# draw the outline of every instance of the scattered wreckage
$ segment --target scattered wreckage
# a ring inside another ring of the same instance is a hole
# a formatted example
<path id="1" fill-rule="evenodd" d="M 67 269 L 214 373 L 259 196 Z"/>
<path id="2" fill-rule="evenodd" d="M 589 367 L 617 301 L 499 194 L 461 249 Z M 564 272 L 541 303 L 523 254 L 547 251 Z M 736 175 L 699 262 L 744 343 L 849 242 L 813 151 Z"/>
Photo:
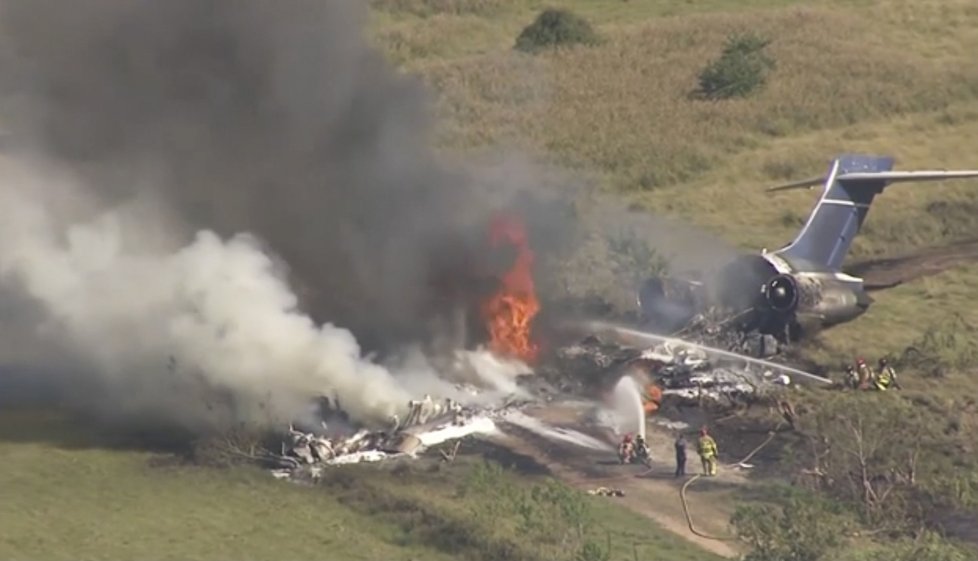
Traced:
<path id="1" fill-rule="evenodd" d="M 631 330 L 605 326 L 606 337 L 592 335 L 575 344 L 559 349 L 557 353 L 559 364 L 557 370 L 577 380 L 583 393 L 593 390 L 593 384 L 597 382 L 599 393 L 605 394 L 624 376 L 632 377 L 640 389 L 647 414 L 656 411 L 664 400 L 670 399 L 679 404 L 694 405 L 710 402 L 728 405 L 753 399 L 778 388 L 800 381 L 828 384 L 829 380 L 783 364 L 738 353 L 744 343 L 736 334 L 723 335 L 721 330 L 709 332 L 714 341 L 726 337 L 727 347 L 735 350 L 713 347 L 692 341 L 648 334 Z"/>
<path id="2" fill-rule="evenodd" d="M 556 439 L 567 439 L 579 445 L 604 449 L 604 442 L 589 443 L 583 435 L 568 436 L 554 428 L 531 423 L 534 419 L 520 412 L 528 403 L 575 395 L 593 399 L 596 383 L 600 394 L 606 394 L 623 376 L 630 376 L 641 390 L 643 401 L 655 400 L 652 408 L 646 403 L 646 412 L 655 411 L 666 399 L 677 405 L 697 406 L 708 402 L 729 405 L 751 400 L 778 387 L 789 385 L 800 379 L 827 380 L 785 365 L 690 341 L 626 330 L 613 336 L 590 335 L 577 343 L 556 349 L 553 360 L 539 367 L 534 375 L 522 376 L 515 380 L 522 392 L 536 397 L 517 401 L 514 395 L 497 407 L 465 405 L 451 399 L 437 400 L 428 395 L 408 403 L 408 413 L 403 420 L 393 415 L 388 429 L 379 431 L 360 430 L 351 435 L 330 435 L 325 421 L 321 430 L 306 432 L 290 427 L 280 453 L 269 458 L 274 477 L 296 481 L 315 481 L 328 466 L 385 460 L 400 457 L 415 457 L 432 446 L 471 435 L 490 436 L 511 424 Z M 648 461 L 642 454 L 626 454 L 628 462 L 644 463 Z M 478 388 L 466 387 L 463 392 L 479 394 Z M 711 330 L 714 339 L 722 335 Z"/>
<path id="3" fill-rule="evenodd" d="M 293 426 L 289 427 L 287 442 L 282 442 L 280 454 L 272 455 L 268 460 L 273 466 L 272 475 L 277 478 L 299 481 L 314 481 L 320 477 L 324 468 L 330 466 L 379 461 L 402 456 L 412 457 L 437 444 L 475 434 L 490 434 L 496 431 L 495 424 L 487 411 L 462 406 L 459 402 L 449 399 L 438 402 L 427 395 L 422 399 L 409 402 L 409 413 L 402 422 L 394 415 L 390 430 L 380 431 L 359 430 L 351 436 L 328 436 L 328 425 L 323 421 L 320 434 L 298 430 Z"/>

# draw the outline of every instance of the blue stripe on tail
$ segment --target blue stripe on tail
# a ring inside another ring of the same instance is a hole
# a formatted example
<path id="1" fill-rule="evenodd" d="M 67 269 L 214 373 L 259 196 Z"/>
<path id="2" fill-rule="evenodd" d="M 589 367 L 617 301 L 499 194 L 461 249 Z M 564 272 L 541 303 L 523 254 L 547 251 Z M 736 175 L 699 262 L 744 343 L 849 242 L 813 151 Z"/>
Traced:
<path id="1" fill-rule="evenodd" d="M 886 186 L 886 180 L 862 180 L 856 185 L 838 181 L 837 177 L 847 173 L 892 171 L 894 159 L 890 157 L 855 155 L 843 155 L 833 161 L 821 197 L 813 209 L 806 223 L 793 242 L 776 252 L 794 263 L 817 270 L 839 271 L 846 256 L 867 215 L 873 200 Z"/>

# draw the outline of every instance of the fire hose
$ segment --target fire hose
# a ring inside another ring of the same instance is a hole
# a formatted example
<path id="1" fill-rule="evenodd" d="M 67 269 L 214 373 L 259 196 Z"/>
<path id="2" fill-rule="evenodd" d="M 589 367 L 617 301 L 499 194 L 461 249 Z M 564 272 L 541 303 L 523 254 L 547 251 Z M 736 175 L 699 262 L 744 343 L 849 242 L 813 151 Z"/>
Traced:
<path id="1" fill-rule="evenodd" d="M 698 474 L 693 476 L 684 483 L 680 490 L 680 497 L 682 504 L 683 510 L 689 529 L 693 534 L 703 538 L 719 541 L 736 541 L 735 537 L 719 537 L 703 533 L 695 528 L 689 510 L 688 502 L 686 498 L 686 489 L 693 483 L 701 478 L 704 474 Z M 735 467 L 744 464 L 772 441 L 781 425 L 780 424 L 768 433 L 768 437 L 745 457 L 738 462 L 724 465 L 726 467 Z"/>
<path id="2" fill-rule="evenodd" d="M 684 514 L 689 530 L 696 536 L 717 541 L 737 541 L 736 537 L 722 537 L 709 535 L 696 529 L 693 523 L 686 497 L 686 490 L 692 483 L 700 479 L 704 474 L 697 474 L 687 480 L 680 489 L 680 497 Z M 783 423 L 779 423 L 775 428 L 768 432 L 768 436 L 761 444 L 756 447 L 740 461 L 724 465 L 724 467 L 735 467 L 744 464 L 757 454 L 773 440 Z M 592 483 L 599 482 L 605 482 L 642 477 L 655 470 L 647 464 L 648 469 L 638 474 L 621 475 L 602 478 L 588 478 L 584 479 L 570 478 L 571 481 Z"/>

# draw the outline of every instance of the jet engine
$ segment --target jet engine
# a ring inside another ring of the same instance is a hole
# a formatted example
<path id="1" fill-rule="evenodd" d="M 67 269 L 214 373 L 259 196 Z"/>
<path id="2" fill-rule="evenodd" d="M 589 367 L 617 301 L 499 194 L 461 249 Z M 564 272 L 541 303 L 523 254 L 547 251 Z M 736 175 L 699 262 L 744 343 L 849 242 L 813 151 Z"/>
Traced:
<path id="1" fill-rule="evenodd" d="M 797 309 L 799 301 L 799 289 L 798 284 L 793 276 L 786 274 L 780 274 L 767 281 L 763 286 L 764 301 L 769 306 L 771 310 L 781 314 L 788 314 L 793 312 Z"/>
<path id="2" fill-rule="evenodd" d="M 749 255 L 733 260 L 711 277 L 707 286 L 701 281 L 683 281 L 665 278 L 649 279 L 639 290 L 639 305 L 647 326 L 665 333 L 673 333 L 682 328 L 696 315 L 714 306 L 731 314 L 739 328 L 746 332 L 756 331 L 776 337 L 781 342 L 793 341 L 827 326 L 847 321 L 863 313 L 871 301 L 862 289 L 860 281 L 818 271 L 799 271 L 785 263 L 774 264 L 768 257 Z"/>

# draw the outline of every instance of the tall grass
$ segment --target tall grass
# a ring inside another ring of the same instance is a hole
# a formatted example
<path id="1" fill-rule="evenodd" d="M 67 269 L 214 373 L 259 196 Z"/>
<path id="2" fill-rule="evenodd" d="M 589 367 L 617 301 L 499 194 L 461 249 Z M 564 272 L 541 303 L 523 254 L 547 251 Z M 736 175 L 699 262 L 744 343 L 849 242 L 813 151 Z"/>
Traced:
<path id="1" fill-rule="evenodd" d="M 515 133 L 550 153 L 566 166 L 596 169 L 611 175 L 615 186 L 624 190 L 648 190 L 695 180 L 708 171 L 765 142 L 820 129 L 845 126 L 874 119 L 942 109 L 959 100 L 974 97 L 978 91 L 978 66 L 945 67 L 864 32 L 874 24 L 870 16 L 813 9 L 795 9 L 750 14 L 711 14 L 656 20 L 613 36 L 604 48 L 567 48 L 548 57 L 542 72 L 529 77 L 513 71 L 516 65 L 478 58 L 430 67 L 427 73 L 443 100 L 442 117 L 453 124 L 443 141 L 454 146 L 500 141 Z M 773 39 L 768 51 L 778 64 L 765 90 L 750 99 L 707 102 L 689 98 L 701 68 L 719 53 L 728 34 L 751 29 Z M 526 89 L 535 81 L 544 98 L 500 100 L 498 91 Z"/>

